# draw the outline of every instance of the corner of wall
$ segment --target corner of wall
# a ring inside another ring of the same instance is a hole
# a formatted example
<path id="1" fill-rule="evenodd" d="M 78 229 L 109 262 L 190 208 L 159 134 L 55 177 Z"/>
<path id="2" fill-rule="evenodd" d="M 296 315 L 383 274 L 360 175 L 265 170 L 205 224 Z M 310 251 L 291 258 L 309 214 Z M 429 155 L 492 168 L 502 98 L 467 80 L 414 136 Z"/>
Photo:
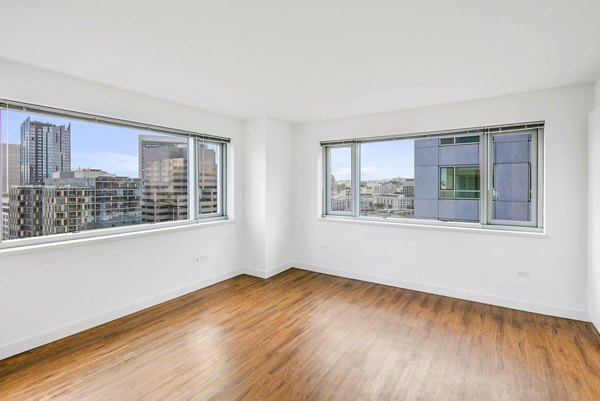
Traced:
<path id="1" fill-rule="evenodd" d="M 244 122 L 244 186 L 245 235 L 244 239 L 245 271 L 249 274 L 266 278 L 286 266 L 291 258 L 291 208 L 292 190 L 291 185 L 292 157 L 292 127 L 287 123 L 267 118 L 259 118 Z"/>

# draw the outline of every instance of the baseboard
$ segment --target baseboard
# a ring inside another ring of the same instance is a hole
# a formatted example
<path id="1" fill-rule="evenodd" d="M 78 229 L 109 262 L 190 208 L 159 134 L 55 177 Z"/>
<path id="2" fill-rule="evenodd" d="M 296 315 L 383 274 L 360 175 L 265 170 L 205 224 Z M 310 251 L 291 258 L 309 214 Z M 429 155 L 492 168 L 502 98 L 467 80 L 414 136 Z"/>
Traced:
<path id="1" fill-rule="evenodd" d="M 292 267 L 294 267 L 294 263 L 289 262 L 276 267 L 266 271 L 257 268 L 245 267 L 241 269 L 243 274 L 245 274 L 260 278 L 266 279 L 281 273 L 287 270 Z"/>
<path id="2" fill-rule="evenodd" d="M 596 329 L 600 334 L 600 296 L 595 293 L 594 289 L 590 286 L 588 286 L 588 302 L 589 314 L 592 322 L 596 328 Z"/>
<path id="3" fill-rule="evenodd" d="M 156 296 L 98 315 L 70 324 L 30 337 L 11 343 L 0 346 L 0 360 L 77 333 L 97 326 L 170 300 L 220 282 L 237 276 L 243 273 L 243 269 L 237 269 L 209 277 L 191 284 L 168 291 Z"/>
<path id="4" fill-rule="evenodd" d="M 584 321 L 591 321 L 600 333 L 600 311 L 593 309 L 590 304 L 590 311 L 574 309 L 536 303 L 447 287 L 433 285 L 425 283 L 401 280 L 387 277 L 337 269 L 303 262 L 290 262 L 266 271 L 258 269 L 246 267 L 233 270 L 204 279 L 189 285 L 178 288 L 130 305 L 64 326 L 15 342 L 0 346 L 0 360 L 77 333 L 156 305 L 242 274 L 246 274 L 265 279 L 272 277 L 293 267 L 315 272 L 419 291 L 461 299 L 506 307 L 519 310 Z"/>
<path id="5" fill-rule="evenodd" d="M 315 272 L 391 286 L 451 297 L 466 300 L 505 307 L 530 312 L 553 316 L 585 321 L 590 321 L 590 316 L 586 310 L 574 309 L 551 305 L 533 303 L 527 301 L 462 290 L 456 288 L 433 285 L 425 283 L 408 281 L 387 277 L 331 268 L 302 262 L 295 262 L 290 264 L 298 268 Z"/>

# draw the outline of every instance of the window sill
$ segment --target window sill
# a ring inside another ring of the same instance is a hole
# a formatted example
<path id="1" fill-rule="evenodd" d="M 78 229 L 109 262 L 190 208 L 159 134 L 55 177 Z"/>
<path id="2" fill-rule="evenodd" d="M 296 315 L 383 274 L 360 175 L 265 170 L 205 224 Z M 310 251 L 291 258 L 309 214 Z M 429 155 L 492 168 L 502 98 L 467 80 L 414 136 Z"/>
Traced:
<path id="1" fill-rule="evenodd" d="M 458 232 L 477 234 L 485 234 L 511 236 L 519 236 L 531 238 L 547 238 L 547 234 L 543 228 L 504 226 L 495 226 L 483 225 L 476 223 L 457 223 L 433 222 L 425 220 L 420 220 L 410 221 L 398 219 L 399 220 L 390 220 L 381 218 L 377 219 L 349 216 L 340 216 L 324 215 L 316 219 L 321 222 L 329 222 L 347 224 L 354 224 L 384 227 L 419 229 Z"/>
<path id="2" fill-rule="evenodd" d="M 235 219 L 230 219 L 226 217 L 210 218 L 205 221 L 190 221 L 148 224 L 143 228 L 131 227 L 125 227 L 102 229 L 105 232 L 99 233 L 92 231 L 64 234 L 59 234 L 60 238 L 38 237 L 11 241 L 7 243 L 0 243 L 0 256 L 39 251 L 112 241 L 129 238 L 133 238 L 154 235 L 191 229 L 199 229 L 231 224 L 235 223 Z"/>

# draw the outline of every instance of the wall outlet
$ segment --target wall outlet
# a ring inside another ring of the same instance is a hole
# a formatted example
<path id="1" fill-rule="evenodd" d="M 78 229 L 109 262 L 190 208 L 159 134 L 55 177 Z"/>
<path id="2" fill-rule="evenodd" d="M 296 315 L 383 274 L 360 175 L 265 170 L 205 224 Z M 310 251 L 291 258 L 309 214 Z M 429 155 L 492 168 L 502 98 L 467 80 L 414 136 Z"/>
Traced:
<path id="1" fill-rule="evenodd" d="M 322 251 L 327 251 L 328 247 L 327 245 L 321 245 L 320 248 Z"/>
<path id="2" fill-rule="evenodd" d="M 530 278 L 530 272 L 528 271 L 516 271 L 518 272 L 516 274 L 518 278 L 526 279 Z"/>
<path id="3" fill-rule="evenodd" d="M 193 263 L 199 263 L 207 261 L 208 257 L 208 255 L 199 255 L 201 256 L 197 256 L 193 257 Z"/>

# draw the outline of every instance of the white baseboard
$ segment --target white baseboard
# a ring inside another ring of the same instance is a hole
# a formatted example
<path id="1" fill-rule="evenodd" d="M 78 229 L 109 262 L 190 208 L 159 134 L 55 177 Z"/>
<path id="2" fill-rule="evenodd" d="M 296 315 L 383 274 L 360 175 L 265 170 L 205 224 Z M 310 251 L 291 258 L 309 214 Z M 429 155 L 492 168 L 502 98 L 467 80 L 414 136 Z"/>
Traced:
<path id="1" fill-rule="evenodd" d="M 530 312 L 584 321 L 590 321 L 590 316 L 586 310 L 568 308 L 552 305 L 540 304 L 522 300 L 503 297 L 449 287 L 440 286 L 419 282 L 406 281 L 393 278 L 350 271 L 337 269 L 303 262 L 295 262 L 290 264 L 298 268 L 315 272 L 391 286 L 451 297 L 461 299 L 504 307 Z"/>
<path id="2" fill-rule="evenodd" d="M 128 315 L 195 291 L 239 275 L 243 273 L 243 269 L 237 269 L 209 277 L 199 281 L 158 295 L 111 311 L 75 322 L 58 328 L 52 329 L 46 332 L 11 343 L 0 346 L 0 360 L 60 339 Z"/>
<path id="3" fill-rule="evenodd" d="M 290 262 L 266 271 L 258 269 L 246 267 L 233 270 L 204 279 L 199 281 L 123 307 L 67 325 L 27 338 L 11 343 L 0 346 L 0 360 L 60 339 L 142 310 L 228 279 L 244 274 L 266 279 L 285 271 L 293 267 L 315 272 L 413 290 L 516 309 L 535 313 L 586 321 L 591 321 L 589 316 L 600 333 L 600 311 L 594 309 L 589 312 L 583 310 L 567 308 L 551 305 L 539 304 L 521 300 L 496 296 L 492 295 L 418 282 L 413 282 L 387 277 L 331 268 L 302 262 Z"/>
<path id="4" fill-rule="evenodd" d="M 294 263 L 286 263 L 271 269 L 267 271 L 255 268 L 247 267 L 242 268 L 242 273 L 256 277 L 266 279 L 281 273 L 287 270 L 292 267 L 294 267 Z"/>
<path id="5" fill-rule="evenodd" d="M 596 328 L 600 334 L 600 295 L 596 294 L 592 287 L 588 286 L 588 305 L 590 317 L 592 322 Z"/>

